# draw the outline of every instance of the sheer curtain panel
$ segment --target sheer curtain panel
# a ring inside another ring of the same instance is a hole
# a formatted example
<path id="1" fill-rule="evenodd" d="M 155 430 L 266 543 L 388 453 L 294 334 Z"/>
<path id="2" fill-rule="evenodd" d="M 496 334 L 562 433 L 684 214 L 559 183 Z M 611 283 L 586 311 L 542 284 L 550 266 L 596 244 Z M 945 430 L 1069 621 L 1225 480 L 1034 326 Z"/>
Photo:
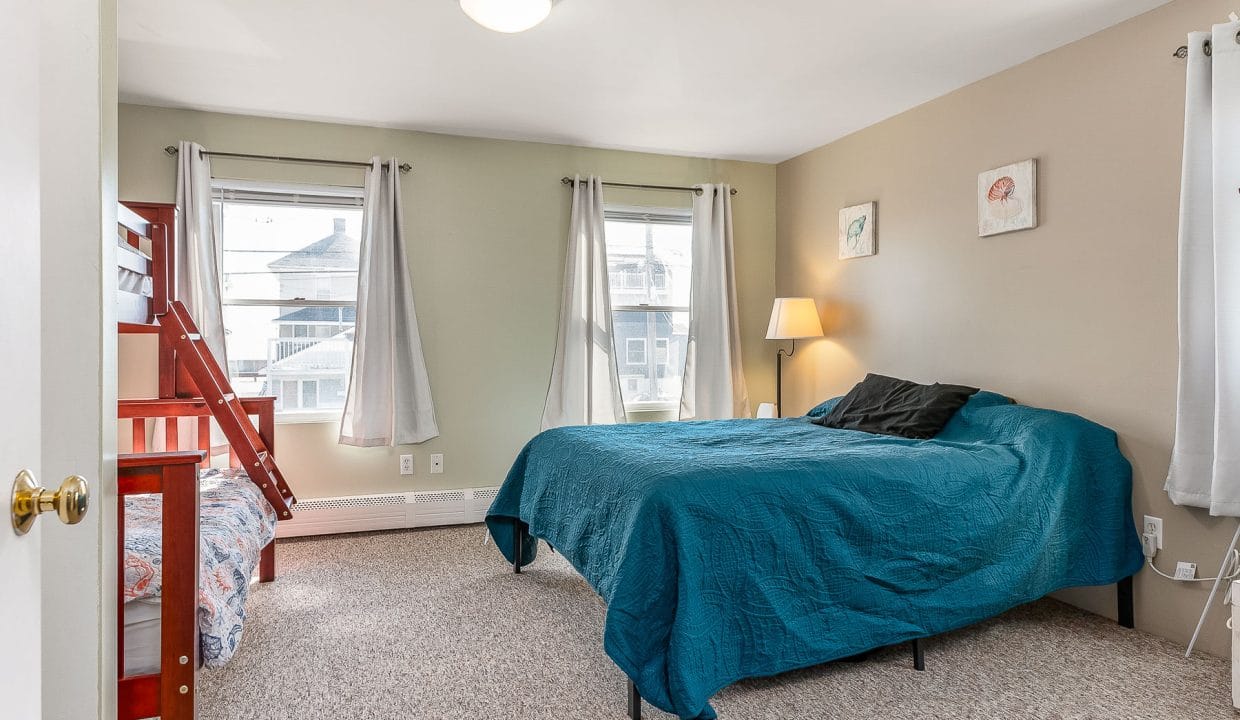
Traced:
<path id="1" fill-rule="evenodd" d="M 681 420 L 750 418 L 750 406 L 742 365 L 733 252 L 733 230 L 730 186 L 705 184 L 700 195 L 694 196 L 692 212 L 692 277 L 689 330 L 680 411 Z"/>
<path id="2" fill-rule="evenodd" d="M 569 232 L 557 341 L 550 384 L 542 418 L 542 429 L 571 425 L 623 423 L 626 418 L 621 393 L 613 340 L 613 324 L 609 285 L 601 179 L 592 176 L 584 180 L 578 177 L 574 180 Z"/>
<path id="3" fill-rule="evenodd" d="M 213 217 L 210 161 L 199 144 L 187 141 L 179 141 L 176 201 L 178 211 L 175 254 L 176 298 L 183 302 L 197 325 L 202 336 L 221 368 L 228 369 L 221 299 L 222 280 L 220 270 L 221 251 Z"/>
<path id="4" fill-rule="evenodd" d="M 1188 44 L 1184 152 L 1179 227 L 1179 370 L 1176 433 L 1166 489 L 1173 503 L 1208 508 L 1212 515 L 1240 516 L 1240 193 L 1240 43 L 1240 22 L 1215 25 L 1211 32 L 1190 33 Z"/>
<path id="5" fill-rule="evenodd" d="M 404 233 L 398 159 L 392 158 L 386 163 L 376 157 L 367 171 L 364 194 L 354 351 L 339 443 L 357 446 L 389 446 L 420 443 L 439 435 L 414 304 L 414 297 Z"/>

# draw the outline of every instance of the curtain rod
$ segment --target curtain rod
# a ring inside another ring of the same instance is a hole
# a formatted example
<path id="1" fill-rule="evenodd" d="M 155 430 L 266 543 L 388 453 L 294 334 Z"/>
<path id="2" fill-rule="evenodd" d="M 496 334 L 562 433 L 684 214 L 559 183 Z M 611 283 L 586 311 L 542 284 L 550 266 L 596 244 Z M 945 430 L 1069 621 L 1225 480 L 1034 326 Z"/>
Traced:
<path id="1" fill-rule="evenodd" d="M 203 156 L 214 157 L 282 162 L 286 162 L 363 168 L 372 166 L 370 162 L 337 160 L 299 157 L 208 151 L 204 149 L 200 152 Z M 180 153 L 177 146 L 169 145 L 164 148 L 165 153 L 172 157 Z M 398 168 L 401 173 L 409 173 L 413 167 L 408 162 L 399 164 Z M 388 163 L 382 163 L 386 167 Z"/>
<path id="2" fill-rule="evenodd" d="M 1187 45 L 1180 45 L 1173 53 L 1173 57 L 1183 59 L 1188 56 L 1189 49 Z M 1204 53 L 1207 57 L 1212 55 L 1212 40 L 1208 38 L 1204 41 L 1203 48 Z M 1228 19 L 1232 23 L 1240 22 L 1240 15 L 1233 11 L 1229 13 Z M 1235 37 L 1236 42 L 1240 45 L 1240 32 L 1238 32 Z"/>
<path id="3" fill-rule="evenodd" d="M 648 184 L 635 184 L 603 181 L 601 184 L 607 187 L 613 187 L 665 191 L 690 192 L 700 196 L 704 190 L 700 187 L 682 186 L 652 185 Z M 561 178 L 561 183 L 566 186 L 571 186 L 575 180 L 566 176 Z M 735 196 L 739 191 L 735 188 L 730 188 L 730 195 Z"/>

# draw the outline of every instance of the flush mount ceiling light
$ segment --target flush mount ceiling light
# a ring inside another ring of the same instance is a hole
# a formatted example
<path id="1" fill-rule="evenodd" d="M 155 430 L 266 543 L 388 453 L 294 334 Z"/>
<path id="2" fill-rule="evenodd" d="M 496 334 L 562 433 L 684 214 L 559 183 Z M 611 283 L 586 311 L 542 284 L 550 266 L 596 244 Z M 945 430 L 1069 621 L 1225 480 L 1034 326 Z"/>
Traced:
<path id="1" fill-rule="evenodd" d="M 460 0 L 461 9 L 473 20 L 484 27 L 498 32 L 509 33 L 517 33 L 525 31 L 541 23 L 548 15 L 552 7 L 552 0 Z"/>

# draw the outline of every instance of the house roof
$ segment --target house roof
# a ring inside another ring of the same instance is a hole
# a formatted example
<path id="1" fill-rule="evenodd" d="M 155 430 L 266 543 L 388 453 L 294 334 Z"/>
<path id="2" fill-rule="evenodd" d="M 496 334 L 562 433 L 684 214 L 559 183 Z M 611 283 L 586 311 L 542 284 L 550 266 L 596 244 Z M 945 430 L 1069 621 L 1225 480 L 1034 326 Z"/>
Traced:
<path id="1" fill-rule="evenodd" d="M 356 308 L 349 306 L 312 306 L 300 308 L 296 310 L 279 316 L 273 321 L 279 323 L 356 323 Z"/>
<path id="2" fill-rule="evenodd" d="M 345 234 L 345 218 L 334 218 L 334 233 L 296 251 L 283 256 L 269 263 L 268 267 L 274 270 L 305 269 L 320 270 L 343 269 L 356 270 L 359 263 L 359 241 Z"/>
<path id="3" fill-rule="evenodd" d="M 354 331 L 350 328 L 330 338 L 323 339 L 268 365 L 266 369 L 269 377 L 274 379 L 311 373 L 347 373 L 352 356 Z"/>

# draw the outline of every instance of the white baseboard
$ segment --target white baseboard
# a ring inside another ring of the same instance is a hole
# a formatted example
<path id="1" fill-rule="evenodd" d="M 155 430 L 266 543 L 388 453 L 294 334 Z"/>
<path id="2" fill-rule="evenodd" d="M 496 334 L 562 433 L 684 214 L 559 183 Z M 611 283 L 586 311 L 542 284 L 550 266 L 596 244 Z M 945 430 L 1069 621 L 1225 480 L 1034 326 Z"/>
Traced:
<path id="1" fill-rule="evenodd" d="M 475 488 L 320 498 L 304 500 L 295 505 L 291 519 L 280 521 L 277 526 L 277 537 L 289 537 L 475 523 L 483 521 L 487 510 L 498 492 L 498 487 Z"/>

